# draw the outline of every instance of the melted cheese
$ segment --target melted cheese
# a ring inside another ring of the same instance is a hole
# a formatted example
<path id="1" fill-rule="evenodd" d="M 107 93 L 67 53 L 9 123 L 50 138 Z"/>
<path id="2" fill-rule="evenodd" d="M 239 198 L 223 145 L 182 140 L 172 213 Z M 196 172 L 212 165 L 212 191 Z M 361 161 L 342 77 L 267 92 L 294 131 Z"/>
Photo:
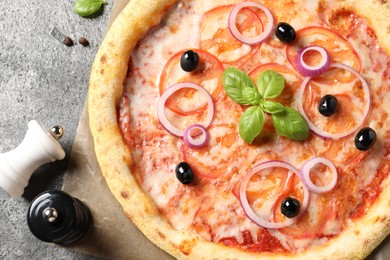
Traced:
<path id="1" fill-rule="evenodd" d="M 211 241 L 217 242 L 224 238 L 235 238 L 238 243 L 244 243 L 243 231 L 249 231 L 254 241 L 261 229 L 246 217 L 237 198 L 232 192 L 243 176 L 254 164 L 275 159 L 286 161 L 298 168 L 307 160 L 315 156 L 322 156 L 330 158 L 338 168 L 344 170 L 340 173 L 346 182 L 349 174 L 355 174 L 353 193 L 349 194 L 354 202 L 339 205 L 346 214 L 343 219 L 328 217 L 322 233 L 325 237 L 305 238 L 293 238 L 287 233 L 280 230 L 269 230 L 270 234 L 279 240 L 284 249 L 291 252 L 300 252 L 311 246 L 325 244 L 328 240 L 327 236 L 338 235 L 348 223 L 348 217 L 362 201 L 362 192 L 375 176 L 384 158 L 390 159 L 385 147 L 379 141 L 363 160 L 356 165 L 351 160 L 357 157 L 352 155 L 356 152 L 352 136 L 343 140 L 342 147 L 332 154 L 327 154 L 333 143 L 314 136 L 311 142 L 294 142 L 270 133 L 271 141 L 264 141 L 258 146 L 247 146 L 240 138 L 231 140 L 227 136 L 237 136 L 239 118 L 242 112 L 236 104 L 230 105 L 226 103 L 216 104 L 218 110 L 210 129 L 210 150 L 205 153 L 193 151 L 190 156 L 201 159 L 200 163 L 209 168 L 218 170 L 219 166 L 227 165 L 225 171 L 218 180 L 198 177 L 196 185 L 185 186 L 177 181 L 174 170 L 177 163 L 184 160 L 183 143 L 180 139 L 171 135 L 161 127 L 156 116 L 156 106 L 159 96 L 158 81 L 166 61 L 174 54 L 184 49 L 199 48 L 199 24 L 203 13 L 219 5 L 236 4 L 239 0 L 226 0 L 224 1 L 182 1 L 166 15 L 160 26 L 155 28 L 149 32 L 134 51 L 132 56 L 133 74 L 127 80 L 125 93 L 120 110 L 120 123 L 132 152 L 134 164 L 133 170 L 142 189 L 151 196 L 161 213 L 166 216 L 173 227 L 179 230 L 190 230 Z M 373 105 L 368 122 L 377 132 L 379 140 L 384 140 L 389 134 L 390 124 L 388 119 L 383 123 L 382 115 L 387 114 L 386 109 L 390 106 L 389 79 L 383 79 L 384 72 L 388 70 L 389 58 L 382 53 L 376 42 L 374 47 L 365 43 L 372 40 L 365 32 L 365 26 L 348 40 L 358 54 L 361 61 L 361 71 L 370 86 Z M 275 48 L 268 42 L 262 44 L 258 54 L 248 63 L 249 69 L 257 65 L 271 62 L 284 65 L 294 71 L 287 58 L 284 48 Z M 292 9 L 290 22 L 297 30 L 312 25 L 320 25 L 324 26 L 324 22 L 312 15 L 318 7 L 318 1 L 308 1 L 301 6 L 296 6 L 296 10 L 304 10 L 301 15 L 295 16 Z M 312 224 L 320 221 L 322 208 L 316 201 L 324 201 L 336 203 L 337 197 L 313 194 L 307 212 Z M 325 90 L 326 86 L 320 86 L 322 94 L 329 92 L 338 93 L 349 93 L 355 82 L 338 85 L 337 89 Z M 195 119 L 190 117 L 185 120 L 166 110 L 169 118 L 176 125 L 183 128 Z M 351 94 L 355 109 L 351 114 L 355 119 L 361 116 L 360 108 L 365 103 Z M 268 218 L 267 213 L 271 211 L 273 204 L 266 204 L 258 214 L 264 218 Z M 247 46 L 229 53 L 222 54 L 228 56 L 243 55 L 248 51 Z M 207 30 L 206 37 L 210 38 L 218 27 L 216 23 Z M 296 106 L 296 93 L 285 96 L 292 99 L 291 106 Z M 339 50 L 345 49 L 344 44 L 335 44 Z M 211 89 L 215 82 L 211 81 L 207 83 Z M 326 123 L 320 119 L 317 123 L 322 126 Z M 347 59 L 344 64 L 353 65 Z M 288 82 L 298 78 L 287 78 Z M 297 228 L 295 223 L 291 228 Z M 272 34 L 272 40 L 276 40 Z"/>

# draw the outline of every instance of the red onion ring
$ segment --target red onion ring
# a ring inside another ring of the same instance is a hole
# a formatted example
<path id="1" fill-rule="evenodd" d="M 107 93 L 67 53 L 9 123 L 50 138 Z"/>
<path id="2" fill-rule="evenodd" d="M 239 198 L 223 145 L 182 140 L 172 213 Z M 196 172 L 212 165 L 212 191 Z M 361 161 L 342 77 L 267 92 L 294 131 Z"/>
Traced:
<path id="1" fill-rule="evenodd" d="M 299 214 L 293 218 L 288 218 L 282 222 L 271 222 L 261 218 L 257 216 L 257 215 L 250 206 L 246 194 L 247 184 L 252 176 L 261 170 L 275 167 L 279 167 L 287 169 L 295 174 L 300 178 L 300 173 L 296 168 L 289 164 L 285 162 L 279 161 L 268 161 L 257 165 L 253 168 L 245 175 L 241 181 L 239 189 L 239 197 L 241 205 L 246 215 L 250 219 L 256 224 L 265 228 L 276 229 L 285 227 L 290 225 L 296 222 L 299 217 L 303 214 L 307 207 L 309 199 L 309 192 L 305 185 L 303 185 L 304 198 L 301 207 Z"/>
<path id="2" fill-rule="evenodd" d="M 329 191 L 333 189 L 335 186 L 337 182 L 338 174 L 336 169 L 333 163 L 330 161 L 322 157 L 315 157 L 305 162 L 301 168 L 300 174 L 301 178 L 302 181 L 307 188 L 311 191 L 317 193 L 324 193 Z M 323 164 L 327 166 L 331 169 L 332 173 L 332 178 L 330 182 L 325 186 L 321 186 L 315 185 L 312 181 L 310 177 L 310 170 L 316 165 L 320 163 Z"/>
<path id="3" fill-rule="evenodd" d="M 195 124 L 191 125 L 184 131 L 183 138 L 184 141 L 187 146 L 193 149 L 198 149 L 202 148 L 207 145 L 207 144 L 209 140 L 209 133 L 206 128 L 202 125 L 198 124 Z M 194 129 L 199 129 L 201 132 L 201 136 L 196 139 L 194 139 L 191 135 L 191 130 L 193 130 Z"/>
<path id="4" fill-rule="evenodd" d="M 331 65 L 331 59 L 329 54 L 327 50 L 321 46 L 317 46 L 313 45 L 314 46 L 309 46 L 301 49 L 297 54 L 296 58 L 295 59 L 296 66 L 298 70 L 301 74 L 302 75 L 306 77 L 314 77 L 319 75 L 323 73 L 328 70 L 330 65 Z M 316 51 L 320 53 L 322 58 L 320 64 L 313 66 L 307 64 L 303 59 L 304 54 L 309 51 Z"/>
<path id="5" fill-rule="evenodd" d="M 166 101 L 172 94 L 181 89 L 185 88 L 189 88 L 194 89 L 202 93 L 206 97 L 208 105 L 207 110 L 208 110 L 206 119 L 205 120 L 204 127 L 207 128 L 211 123 L 214 116 L 214 104 L 211 96 L 208 91 L 199 85 L 191 82 L 184 82 L 178 83 L 173 85 L 165 90 L 159 99 L 157 105 L 157 115 L 160 122 L 163 127 L 169 132 L 174 135 L 180 137 L 184 135 L 184 131 L 176 127 L 170 122 L 166 116 L 164 109 Z"/>
<path id="6" fill-rule="evenodd" d="M 303 103 L 302 105 L 304 91 L 307 84 L 311 78 L 307 76 L 303 81 L 300 88 L 297 101 L 298 103 L 298 108 L 300 112 L 307 122 L 311 130 L 319 136 L 323 137 L 337 140 L 350 135 L 360 128 L 365 121 L 368 115 L 371 105 L 370 92 L 369 87 L 366 81 L 361 74 L 352 68 L 346 65 L 337 63 L 332 63 L 330 67 L 339 68 L 346 70 L 354 74 L 362 83 L 363 90 L 367 98 L 366 106 L 364 110 L 363 116 L 356 126 L 349 130 L 343 133 L 332 134 L 324 131 L 315 126 L 310 120 L 307 116 L 303 108 Z"/>
<path id="7" fill-rule="evenodd" d="M 270 35 L 273 29 L 274 19 L 269 9 L 262 5 L 258 3 L 252 2 L 243 2 L 236 5 L 231 11 L 228 18 L 228 28 L 232 36 L 238 40 L 246 44 L 253 45 L 258 44 L 267 39 Z M 236 19 L 238 14 L 241 9 L 246 7 L 254 7 L 262 10 L 266 15 L 268 20 L 267 24 L 264 28 L 264 31 L 256 37 L 248 37 L 242 34 L 238 29 L 236 25 Z"/>

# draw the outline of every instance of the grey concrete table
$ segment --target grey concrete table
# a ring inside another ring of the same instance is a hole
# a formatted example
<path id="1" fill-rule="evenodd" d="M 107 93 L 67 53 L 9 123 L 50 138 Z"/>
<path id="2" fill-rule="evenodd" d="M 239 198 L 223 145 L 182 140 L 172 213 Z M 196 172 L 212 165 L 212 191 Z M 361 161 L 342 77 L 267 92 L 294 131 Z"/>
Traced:
<path id="1" fill-rule="evenodd" d="M 64 137 L 60 141 L 66 152 L 67 156 L 64 160 L 42 166 L 33 174 L 22 198 L 13 200 L 5 191 L 0 188 L 0 259 L 96 259 L 39 241 L 30 232 L 27 226 L 26 217 L 27 209 L 31 200 L 40 193 L 52 188 L 61 188 L 63 179 L 83 105 L 87 95 L 90 70 L 95 54 L 104 36 L 113 2 L 109 1 L 100 14 L 92 18 L 82 18 L 73 12 L 73 6 L 76 0 L 45 0 L 41 1 L 19 0 L 0 0 L 0 152 L 6 152 L 16 147 L 23 139 L 27 128 L 27 124 L 31 119 L 36 119 L 43 123 L 48 128 L 56 124 L 61 125 L 65 131 Z M 52 27 L 56 27 L 61 31 L 72 38 L 75 43 L 71 48 L 62 44 L 50 35 Z M 91 44 L 88 48 L 77 43 L 80 36 L 87 38 Z"/>

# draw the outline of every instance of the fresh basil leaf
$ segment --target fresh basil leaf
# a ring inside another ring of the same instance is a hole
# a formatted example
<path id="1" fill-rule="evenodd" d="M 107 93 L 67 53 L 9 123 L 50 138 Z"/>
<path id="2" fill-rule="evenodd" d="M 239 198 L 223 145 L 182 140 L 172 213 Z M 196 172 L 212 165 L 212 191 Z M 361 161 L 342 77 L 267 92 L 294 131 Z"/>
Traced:
<path id="1" fill-rule="evenodd" d="M 274 101 L 269 100 L 265 100 L 262 104 L 261 102 L 261 108 L 266 112 L 272 114 L 283 112 L 285 109 L 285 107 L 281 104 Z"/>
<path id="2" fill-rule="evenodd" d="M 246 142 L 250 144 L 251 144 L 255 137 L 258 136 L 262 129 L 264 124 L 264 113 L 259 106 L 252 106 L 247 109 L 243 114 L 240 121 L 239 128 L 239 133 L 242 139 Z"/>
<path id="3" fill-rule="evenodd" d="M 248 101 L 249 104 L 252 105 L 258 105 L 260 101 L 260 96 L 256 89 L 254 88 L 249 87 L 245 87 L 242 91 L 243 98 Z"/>
<path id="4" fill-rule="evenodd" d="M 75 5 L 74 7 L 74 11 L 79 15 L 83 17 L 89 16 L 97 12 L 98 12 L 102 5 L 107 4 L 107 2 L 100 0 L 78 0 Z"/>
<path id="5" fill-rule="evenodd" d="M 223 84 L 225 91 L 230 98 L 239 104 L 245 105 L 249 105 L 253 104 L 253 95 L 249 95 L 244 96 L 243 92 L 245 88 L 251 88 L 255 90 L 254 84 L 251 78 L 244 72 L 232 67 L 230 67 L 224 70 L 223 77 Z"/>
<path id="6" fill-rule="evenodd" d="M 285 107 L 285 111 L 284 112 L 272 114 L 272 118 L 273 124 L 277 132 L 281 135 L 289 138 L 295 140 L 305 140 L 309 138 L 310 134 L 310 130 L 308 125 L 306 121 L 299 112 L 289 107 Z"/>
<path id="7" fill-rule="evenodd" d="M 276 72 L 271 70 L 267 70 L 260 75 L 257 81 L 257 88 L 260 94 L 263 98 L 275 98 L 280 95 L 284 88 L 284 79 L 282 75 Z"/>

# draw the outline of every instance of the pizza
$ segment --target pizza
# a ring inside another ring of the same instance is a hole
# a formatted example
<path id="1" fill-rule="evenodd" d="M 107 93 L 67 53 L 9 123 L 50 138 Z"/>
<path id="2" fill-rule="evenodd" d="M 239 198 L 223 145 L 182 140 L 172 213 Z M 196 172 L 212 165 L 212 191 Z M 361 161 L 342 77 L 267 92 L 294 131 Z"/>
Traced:
<path id="1" fill-rule="evenodd" d="M 364 259 L 390 232 L 390 121 L 388 117 L 390 102 L 390 2 L 373 0 L 355 1 L 243 0 L 131 0 L 110 28 L 98 52 L 92 69 L 88 101 L 90 124 L 96 155 L 107 184 L 129 218 L 152 242 L 176 258 L 203 259 L 283 259 L 293 257 L 305 259 Z"/>

